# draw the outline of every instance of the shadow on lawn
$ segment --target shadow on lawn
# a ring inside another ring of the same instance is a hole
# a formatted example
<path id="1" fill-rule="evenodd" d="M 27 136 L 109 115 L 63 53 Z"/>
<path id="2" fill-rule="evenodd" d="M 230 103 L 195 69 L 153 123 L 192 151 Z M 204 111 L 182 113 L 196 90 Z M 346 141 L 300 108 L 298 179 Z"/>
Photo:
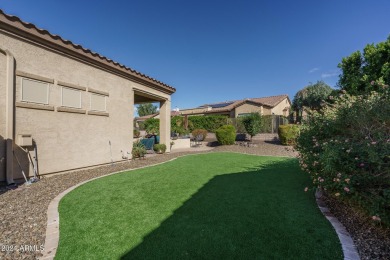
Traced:
<path id="1" fill-rule="evenodd" d="M 340 249 L 335 235 L 326 223 L 322 223 L 325 230 L 316 227 L 321 227 L 321 223 L 309 224 L 314 221 L 311 217 L 307 218 L 308 212 L 315 215 L 315 220 L 322 217 L 316 208 L 313 198 L 302 192 L 303 188 L 307 183 L 308 178 L 299 172 L 296 160 L 283 160 L 253 168 L 245 172 L 215 176 L 179 208 L 156 229 L 144 237 L 143 241 L 120 258 L 123 259 L 259 259 L 284 259 L 288 258 L 307 259 L 335 259 L 340 258 Z"/>

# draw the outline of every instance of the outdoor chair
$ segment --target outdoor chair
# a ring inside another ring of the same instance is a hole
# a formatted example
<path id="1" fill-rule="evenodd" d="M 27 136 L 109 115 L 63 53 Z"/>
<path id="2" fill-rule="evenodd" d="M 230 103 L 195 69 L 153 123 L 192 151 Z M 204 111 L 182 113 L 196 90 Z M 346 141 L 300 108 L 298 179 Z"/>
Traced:
<path id="1" fill-rule="evenodd" d="M 198 146 L 202 145 L 203 135 L 198 135 L 196 136 L 191 139 L 192 143 L 192 146 Z"/>

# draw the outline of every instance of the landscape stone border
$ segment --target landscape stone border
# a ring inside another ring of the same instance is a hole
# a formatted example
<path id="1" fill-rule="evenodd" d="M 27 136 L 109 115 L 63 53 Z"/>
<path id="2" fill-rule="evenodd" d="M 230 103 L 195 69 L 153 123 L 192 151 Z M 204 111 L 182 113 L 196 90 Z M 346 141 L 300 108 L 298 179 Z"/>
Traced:
<path id="1" fill-rule="evenodd" d="M 326 218 L 332 225 L 336 232 L 339 238 L 340 242 L 342 246 L 342 250 L 344 255 L 344 260 L 360 260 L 360 257 L 352 239 L 349 233 L 341 222 L 331 213 L 329 209 L 326 205 L 322 198 L 323 195 L 321 190 L 317 190 L 315 194 L 317 204 L 322 213 Z"/>

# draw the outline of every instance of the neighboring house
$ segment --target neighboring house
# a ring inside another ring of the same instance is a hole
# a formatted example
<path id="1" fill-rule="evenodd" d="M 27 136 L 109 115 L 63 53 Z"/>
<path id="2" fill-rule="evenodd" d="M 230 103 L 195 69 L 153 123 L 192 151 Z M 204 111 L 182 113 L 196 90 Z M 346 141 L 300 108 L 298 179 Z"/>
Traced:
<path id="1" fill-rule="evenodd" d="M 0 10 L 0 181 L 6 180 L 9 184 L 22 177 L 21 168 L 31 177 L 34 167 L 42 175 L 121 161 L 132 151 L 134 104 L 160 102 L 160 140 L 170 148 L 170 126 L 171 96 L 176 90 L 163 83 L 64 39 L 23 21 L 16 17 L 7 15 Z"/>
<path id="2" fill-rule="evenodd" d="M 253 112 L 257 112 L 263 115 L 278 115 L 287 116 L 290 114 L 291 106 L 291 102 L 288 95 L 277 95 L 279 96 L 274 96 L 258 98 L 250 98 L 241 100 L 229 101 L 203 105 L 196 108 L 186 109 L 179 111 L 180 115 L 188 116 L 191 115 L 225 115 L 231 118 L 235 118 L 246 115 Z"/>

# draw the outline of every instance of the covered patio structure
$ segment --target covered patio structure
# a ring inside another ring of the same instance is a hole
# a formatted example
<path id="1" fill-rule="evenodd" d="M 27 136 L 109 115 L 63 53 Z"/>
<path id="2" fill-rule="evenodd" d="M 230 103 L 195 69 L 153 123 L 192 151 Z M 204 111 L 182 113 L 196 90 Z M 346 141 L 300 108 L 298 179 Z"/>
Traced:
<path id="1" fill-rule="evenodd" d="M 134 92 L 134 105 L 138 104 L 151 103 L 160 103 L 160 124 L 159 129 L 160 143 L 165 144 L 167 148 L 165 152 L 170 152 L 170 141 L 171 119 L 171 97 L 168 93 L 164 93 L 160 91 L 157 93 L 154 91 L 149 92 L 142 89 L 133 88 Z"/>

